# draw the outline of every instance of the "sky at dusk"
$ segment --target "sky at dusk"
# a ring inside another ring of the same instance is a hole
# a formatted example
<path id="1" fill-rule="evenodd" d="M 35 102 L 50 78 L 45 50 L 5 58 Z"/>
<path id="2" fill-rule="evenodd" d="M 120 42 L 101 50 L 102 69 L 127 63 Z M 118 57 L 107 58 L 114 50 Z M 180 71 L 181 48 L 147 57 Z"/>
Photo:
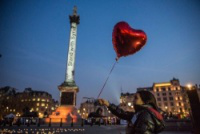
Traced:
<path id="1" fill-rule="evenodd" d="M 19 89 L 18 91 L 23 91 L 25 87 L 30 87 L 34 90 L 41 90 L 49 92 L 55 99 L 59 100 L 59 92 L 57 86 L 61 84 L 65 78 L 66 65 L 70 28 L 69 15 L 72 14 L 73 6 L 76 5 L 80 16 L 80 23 L 78 26 L 76 59 L 75 72 L 75 80 L 80 89 L 77 101 L 79 105 L 83 97 L 92 97 L 96 98 L 105 81 L 112 66 L 115 61 L 116 55 L 112 43 L 112 31 L 115 24 L 120 21 L 126 21 L 133 29 L 142 29 L 147 35 L 147 43 L 140 51 L 133 55 L 122 57 L 116 65 L 101 96 L 103 98 L 115 103 L 119 103 L 119 97 L 122 89 L 123 92 L 135 92 L 138 87 L 151 87 L 153 83 L 170 81 L 173 77 L 178 78 L 183 86 L 189 83 L 196 84 L 200 84 L 200 2 L 197 0 L 0 0 L 0 55 L 0 87 L 9 86 Z"/>

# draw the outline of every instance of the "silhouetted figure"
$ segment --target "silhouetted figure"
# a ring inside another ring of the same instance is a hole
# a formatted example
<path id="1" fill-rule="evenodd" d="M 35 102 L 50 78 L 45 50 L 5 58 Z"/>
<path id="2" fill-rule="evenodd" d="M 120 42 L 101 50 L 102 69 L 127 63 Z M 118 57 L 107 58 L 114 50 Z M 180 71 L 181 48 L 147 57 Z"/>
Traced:
<path id="1" fill-rule="evenodd" d="M 103 109 L 101 108 L 99 108 L 95 111 L 97 112 L 91 112 L 88 116 L 88 118 L 91 118 L 91 125 L 92 127 L 93 123 L 96 123 L 96 119 L 99 119 L 98 125 L 99 123 L 100 125 L 100 121 L 102 120 L 100 120 L 102 117 L 106 117 L 102 115 L 103 111 Z"/>
<path id="2" fill-rule="evenodd" d="M 99 118 L 104 116 L 102 114 L 103 112 L 102 108 L 99 108 L 95 111 L 97 112 L 91 112 L 88 116 L 88 118 Z"/>

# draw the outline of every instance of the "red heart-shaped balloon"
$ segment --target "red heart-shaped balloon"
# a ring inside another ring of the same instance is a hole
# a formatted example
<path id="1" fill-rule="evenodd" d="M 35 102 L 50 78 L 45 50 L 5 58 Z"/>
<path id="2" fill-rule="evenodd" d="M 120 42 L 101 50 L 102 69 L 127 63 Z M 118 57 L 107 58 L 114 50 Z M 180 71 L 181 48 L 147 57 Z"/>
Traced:
<path id="1" fill-rule="evenodd" d="M 136 30 L 130 27 L 128 23 L 124 22 L 118 22 L 114 27 L 112 37 L 113 46 L 115 51 L 117 55 L 117 59 L 123 56 L 127 56 L 135 53 L 141 49 L 145 44 L 147 39 L 147 37 L 144 31 L 140 30 Z"/>

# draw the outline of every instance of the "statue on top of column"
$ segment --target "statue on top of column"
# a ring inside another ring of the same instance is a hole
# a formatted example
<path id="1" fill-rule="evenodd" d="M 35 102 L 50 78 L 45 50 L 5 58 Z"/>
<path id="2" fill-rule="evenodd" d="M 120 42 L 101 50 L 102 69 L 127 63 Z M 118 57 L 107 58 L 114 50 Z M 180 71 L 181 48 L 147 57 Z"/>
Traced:
<path id="1" fill-rule="evenodd" d="M 75 15 L 76 17 L 77 13 L 77 8 L 78 7 L 74 6 L 73 11 L 73 15 Z"/>

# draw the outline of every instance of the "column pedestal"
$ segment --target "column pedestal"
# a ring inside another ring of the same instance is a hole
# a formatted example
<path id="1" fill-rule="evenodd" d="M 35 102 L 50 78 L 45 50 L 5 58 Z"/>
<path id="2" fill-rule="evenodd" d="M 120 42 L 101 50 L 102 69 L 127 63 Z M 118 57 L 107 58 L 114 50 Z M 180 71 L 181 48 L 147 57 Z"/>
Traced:
<path id="1" fill-rule="evenodd" d="M 75 108 L 76 104 L 76 99 L 77 93 L 79 90 L 79 88 L 74 84 L 76 83 L 67 83 L 65 82 L 59 86 L 58 87 L 59 91 L 60 89 L 60 106 L 74 106 Z"/>
<path id="2" fill-rule="evenodd" d="M 60 123 L 61 118 L 62 120 L 62 122 L 65 123 L 71 123 L 72 119 L 73 121 L 73 123 L 80 123 L 79 119 L 81 119 L 80 115 L 79 115 L 75 106 L 76 106 L 76 99 L 77 93 L 79 90 L 80 89 L 76 86 L 75 85 L 74 87 L 75 83 L 73 85 L 65 82 L 58 86 L 58 88 L 60 91 L 60 105 L 50 116 L 49 114 L 49 118 L 46 118 L 46 122 L 48 123 L 51 120 L 52 123 Z"/>

